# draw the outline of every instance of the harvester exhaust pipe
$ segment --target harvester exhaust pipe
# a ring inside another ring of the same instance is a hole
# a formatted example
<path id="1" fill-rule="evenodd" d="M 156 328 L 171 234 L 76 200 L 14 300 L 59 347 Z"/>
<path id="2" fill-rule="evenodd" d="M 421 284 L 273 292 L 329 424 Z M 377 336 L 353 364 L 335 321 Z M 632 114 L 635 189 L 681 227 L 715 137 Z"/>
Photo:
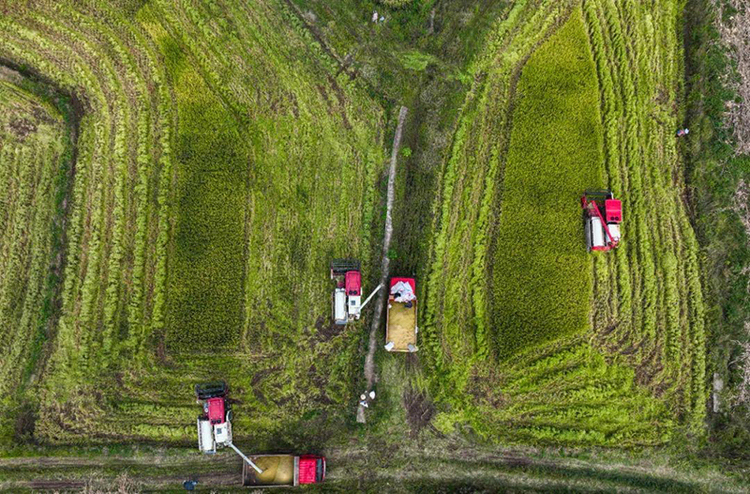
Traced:
<path id="1" fill-rule="evenodd" d="M 366 299 L 363 304 L 359 307 L 361 311 L 374 296 L 383 286 L 381 282 L 375 289 Z"/>
<path id="2" fill-rule="evenodd" d="M 228 443 L 229 448 L 230 447 L 240 456 L 242 457 L 244 461 L 248 463 L 258 474 L 262 474 L 263 470 L 261 469 L 244 454 L 232 443 Z"/>

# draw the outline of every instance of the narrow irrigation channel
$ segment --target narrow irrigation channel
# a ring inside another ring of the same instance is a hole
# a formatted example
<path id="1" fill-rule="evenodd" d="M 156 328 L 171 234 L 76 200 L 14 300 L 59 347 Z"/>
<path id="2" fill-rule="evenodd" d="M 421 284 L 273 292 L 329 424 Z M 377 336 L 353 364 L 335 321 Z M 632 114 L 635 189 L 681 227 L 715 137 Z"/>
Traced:
<path id="1" fill-rule="evenodd" d="M 397 159 L 400 148 L 403 129 L 408 111 L 407 107 L 401 106 L 399 114 L 397 127 L 394 138 L 390 163 L 387 193 L 387 201 L 385 225 L 382 254 L 381 275 L 380 283 L 383 287 L 387 287 L 390 262 L 388 256 L 393 230 L 392 221 L 392 212 L 395 194 L 395 183 Z M 375 371 L 374 358 L 377 347 L 377 334 L 382 322 L 383 308 L 385 304 L 388 291 L 387 289 L 381 289 L 378 294 L 370 329 L 368 352 L 365 359 L 364 370 L 368 392 L 372 389 L 375 378 Z M 360 402 L 357 409 L 357 422 L 366 423 L 365 408 Z"/>

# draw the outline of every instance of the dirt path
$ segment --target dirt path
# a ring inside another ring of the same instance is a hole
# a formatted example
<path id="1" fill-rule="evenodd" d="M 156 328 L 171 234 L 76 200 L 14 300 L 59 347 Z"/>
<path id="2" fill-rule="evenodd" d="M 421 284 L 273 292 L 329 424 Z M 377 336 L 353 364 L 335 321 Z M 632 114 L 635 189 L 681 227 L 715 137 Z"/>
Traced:
<path id="1" fill-rule="evenodd" d="M 686 492 L 712 490 L 724 492 L 747 492 L 742 479 L 679 468 L 656 466 L 649 456 L 634 459 L 622 454 L 597 459 L 562 456 L 558 451 L 523 448 L 484 447 L 467 444 L 463 440 L 428 438 L 420 445 L 403 443 L 390 448 L 387 454 L 361 444 L 329 449 L 326 453 L 330 467 L 326 481 L 329 490 L 344 491 L 362 490 L 383 491 L 420 489 L 425 492 L 462 487 L 464 491 L 478 490 L 482 492 L 556 490 L 591 491 L 673 491 Z M 198 480 L 198 491 L 238 489 L 241 482 L 241 460 L 229 452 L 211 458 L 199 455 L 165 458 L 162 453 L 132 457 L 113 457 L 103 458 L 61 457 L 0 459 L 0 479 L 3 472 L 25 467 L 28 477 L 15 475 L 0 482 L 0 490 L 15 491 L 25 489 L 52 491 L 123 492 L 179 491 L 186 479 Z M 86 466 L 99 466 L 101 470 L 79 471 L 70 468 L 77 461 Z"/>
<path id="2" fill-rule="evenodd" d="M 402 106 L 399 112 L 398 123 L 394 138 L 390 163 L 387 193 L 387 205 L 382 254 L 381 277 L 380 283 L 385 288 L 380 290 L 374 310 L 369 337 L 369 346 L 364 366 L 364 370 L 368 391 L 372 389 L 375 379 L 375 371 L 374 358 L 377 347 L 377 334 L 382 322 L 383 310 L 388 290 L 386 290 L 389 273 L 389 262 L 388 253 L 393 232 L 392 219 L 392 210 L 395 193 L 395 182 L 397 159 L 401 144 L 401 140 L 404 124 L 408 111 L 406 107 Z M 365 408 L 360 404 L 357 409 L 357 422 L 365 424 Z"/>

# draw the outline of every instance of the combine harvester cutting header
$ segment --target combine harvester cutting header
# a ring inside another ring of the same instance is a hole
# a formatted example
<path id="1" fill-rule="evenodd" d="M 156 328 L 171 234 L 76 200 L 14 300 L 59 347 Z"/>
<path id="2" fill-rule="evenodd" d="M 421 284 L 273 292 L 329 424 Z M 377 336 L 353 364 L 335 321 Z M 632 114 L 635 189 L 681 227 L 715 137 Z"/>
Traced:
<path id="1" fill-rule="evenodd" d="M 203 413 L 197 418 L 198 444 L 200 452 L 213 455 L 220 447 L 231 447 L 243 460 L 243 485 L 257 487 L 292 486 L 322 482 L 325 477 L 326 461 L 324 457 L 313 455 L 296 456 L 287 454 L 273 455 L 255 455 L 248 457 L 232 443 L 232 412 L 226 398 L 229 389 L 224 381 L 217 381 L 194 386 L 197 399 L 203 406 Z"/>
<path id="2" fill-rule="evenodd" d="M 610 190 L 599 190 L 597 191 L 586 191 L 582 197 L 581 202 L 585 217 L 585 230 L 587 247 L 589 251 L 608 251 L 617 247 L 621 238 L 622 207 L 620 200 L 616 200 Z"/>

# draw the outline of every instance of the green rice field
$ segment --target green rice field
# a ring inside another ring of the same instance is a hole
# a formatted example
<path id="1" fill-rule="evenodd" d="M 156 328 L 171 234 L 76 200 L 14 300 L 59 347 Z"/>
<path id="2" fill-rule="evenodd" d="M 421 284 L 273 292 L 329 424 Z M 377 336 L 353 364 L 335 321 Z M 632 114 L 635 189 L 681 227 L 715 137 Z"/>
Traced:
<path id="1" fill-rule="evenodd" d="M 219 491 L 239 487 L 241 462 L 230 450 L 208 458 L 196 450 L 196 384 L 219 379 L 229 383 L 235 443 L 248 453 L 317 453 L 329 458 L 325 490 L 378 492 L 550 490 L 743 491 L 748 474 L 741 452 L 730 460 L 716 453 L 719 443 L 740 452 L 744 435 L 716 435 L 720 412 L 744 424 L 742 414 L 731 410 L 742 392 L 736 354 L 724 373 L 717 343 L 740 342 L 719 320 L 742 324 L 743 295 L 730 299 L 714 286 L 747 274 L 716 252 L 728 234 L 706 211 L 736 192 L 712 188 L 706 174 L 724 128 L 721 119 L 693 126 L 692 121 L 735 98 L 723 89 L 732 77 L 706 75 L 733 65 L 696 65 L 695 60 L 717 48 L 709 18 L 696 18 L 699 7 L 720 15 L 706 0 L 366 0 L 214 0 L 0 1 L 0 407 L 0 490 L 169 491 L 193 475 L 201 488 Z M 341 257 L 361 260 L 364 297 L 377 286 L 385 254 L 392 276 L 416 277 L 419 302 L 417 354 L 392 354 L 384 350 L 384 322 L 375 319 L 374 385 L 364 424 L 354 417 L 368 378 L 363 372 L 377 297 L 358 321 L 339 326 L 332 323 L 330 262 Z M 580 196 L 586 189 L 610 189 L 623 204 L 622 243 L 612 252 L 586 252 Z M 389 182 L 392 189 L 393 242 L 383 249 Z M 402 140 L 392 149 L 400 107 L 408 108 Z M 717 377 L 726 376 L 726 394 L 712 394 Z M 674 135 L 690 120 L 690 138 Z"/>

